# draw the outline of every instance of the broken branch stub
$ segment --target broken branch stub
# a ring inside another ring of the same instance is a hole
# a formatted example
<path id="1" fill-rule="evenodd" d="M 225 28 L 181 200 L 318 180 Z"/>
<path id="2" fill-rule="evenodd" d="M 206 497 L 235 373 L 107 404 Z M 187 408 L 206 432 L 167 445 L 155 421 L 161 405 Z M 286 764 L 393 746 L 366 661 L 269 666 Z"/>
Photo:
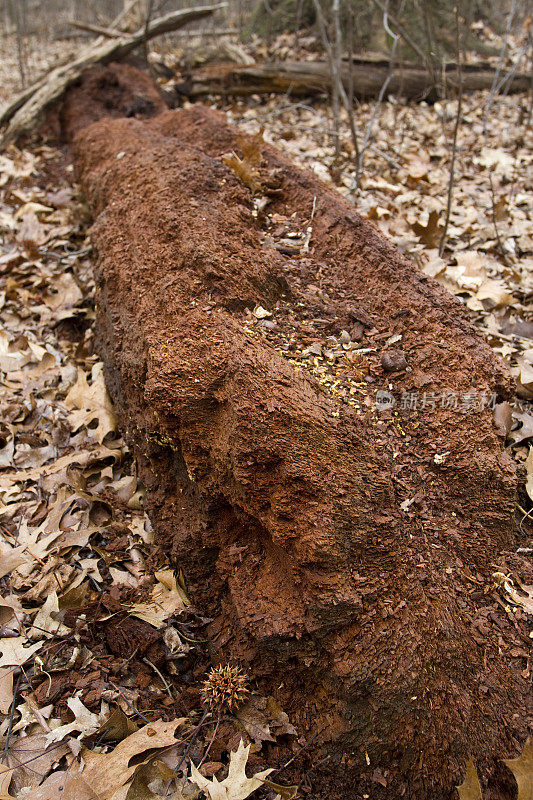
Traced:
<path id="1" fill-rule="evenodd" d="M 107 382 L 146 484 L 146 504 L 159 538 L 185 574 L 191 599 L 212 618 L 210 637 L 213 660 L 239 662 L 257 684 L 283 704 L 298 732 L 307 737 L 317 732 L 312 783 L 333 798 L 352 798 L 379 771 L 392 796 L 424 800 L 449 798 L 469 756 L 483 766 L 495 754 L 512 754 L 523 734 L 528 683 L 499 649 L 500 630 L 490 627 L 480 643 L 473 626 L 478 609 L 471 590 L 490 591 L 494 561 L 512 541 L 516 473 L 494 429 L 491 409 L 478 398 L 509 395 L 508 376 L 452 297 L 408 262 L 342 198 L 268 146 L 261 146 L 260 188 L 275 186 L 264 213 L 254 211 L 251 193 L 221 157 L 232 152 L 256 156 L 257 141 L 237 136 L 221 114 L 200 107 L 164 113 L 152 120 L 101 120 L 79 133 L 75 145 L 76 171 L 95 218 L 94 229 L 98 346 L 105 363 Z M 405 355 L 395 372 L 382 367 L 391 344 Z M 354 325 L 364 336 L 362 352 L 349 338 Z M 460 409 L 435 400 L 444 393 L 459 399 Z M 377 392 L 389 394 L 395 405 L 375 403 Z M 406 397 L 427 398 L 418 408 L 401 402 Z"/>

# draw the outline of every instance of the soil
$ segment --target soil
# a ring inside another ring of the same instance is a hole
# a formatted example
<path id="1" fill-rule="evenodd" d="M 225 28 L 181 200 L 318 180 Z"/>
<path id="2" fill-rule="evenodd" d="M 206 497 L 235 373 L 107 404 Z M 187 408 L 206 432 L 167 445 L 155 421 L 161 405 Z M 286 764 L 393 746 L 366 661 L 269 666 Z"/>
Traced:
<path id="1" fill-rule="evenodd" d="M 231 151 L 254 153 L 254 142 L 226 124 L 224 116 L 201 106 L 148 119 L 104 119 L 80 131 L 79 121 L 102 117 L 102 92 L 84 85 L 71 93 L 62 116 L 66 141 L 73 137 L 76 172 L 93 213 L 98 345 L 106 366 L 106 378 L 147 489 L 146 504 L 160 540 L 184 574 L 191 598 L 213 620 L 209 629 L 212 659 L 242 664 L 257 688 L 272 693 L 310 744 L 312 797 L 351 798 L 370 791 L 372 797 L 450 798 L 471 755 L 487 780 L 498 758 L 517 756 L 526 736 L 529 684 L 510 651 L 529 642 L 520 613 L 494 606 L 494 571 L 505 571 L 514 540 L 515 470 L 494 424 L 492 409 L 478 399 L 495 395 L 498 403 L 511 396 L 509 376 L 469 323 L 459 303 L 409 263 L 343 199 L 267 145 L 261 144 L 262 164 L 254 178 L 257 199 L 221 157 Z M 445 391 L 462 399 L 454 410 L 431 400 Z M 376 392 L 389 391 L 397 402 L 391 408 L 376 408 Z M 405 397 L 426 397 L 425 408 L 408 408 Z"/>

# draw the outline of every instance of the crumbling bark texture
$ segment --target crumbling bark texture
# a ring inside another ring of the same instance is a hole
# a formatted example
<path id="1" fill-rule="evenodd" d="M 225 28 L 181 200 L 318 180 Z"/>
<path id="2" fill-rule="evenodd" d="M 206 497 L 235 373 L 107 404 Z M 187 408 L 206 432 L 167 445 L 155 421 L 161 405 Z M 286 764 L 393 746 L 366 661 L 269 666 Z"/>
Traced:
<path id="1" fill-rule="evenodd" d="M 76 171 L 95 218 L 92 236 L 96 255 L 98 348 L 105 362 L 107 382 L 147 488 L 146 504 L 158 535 L 183 571 L 192 600 L 213 620 L 210 631 L 213 659 L 242 664 L 255 684 L 277 696 L 304 739 L 319 732 L 310 750 L 316 763 L 317 797 L 352 798 L 372 786 L 372 798 L 450 799 L 470 754 L 485 775 L 493 758 L 517 755 L 524 738 L 528 685 L 514 662 L 500 651 L 502 631 L 482 614 L 502 551 L 514 541 L 515 470 L 497 435 L 490 408 L 476 407 L 401 409 L 401 393 L 497 393 L 499 401 L 510 395 L 507 374 L 468 322 L 459 303 L 402 257 L 348 202 L 265 144 L 261 180 L 277 187 L 265 212 L 254 212 L 252 194 L 220 157 L 244 144 L 220 113 L 196 107 L 146 119 L 101 120 L 78 134 L 75 145 Z M 303 354 L 308 345 L 339 334 L 350 329 L 369 352 L 329 358 Z M 299 232 L 312 228 L 309 250 L 279 246 L 278 225 Z M 398 400 L 393 410 L 378 412 L 373 401 L 378 390 L 389 390 Z M 384 352 L 401 348 L 408 366 L 393 373 Z M 264 326 L 251 313 L 258 305 L 271 312 L 277 327 Z M 321 372 L 321 365 L 330 362 L 334 374 Z"/>

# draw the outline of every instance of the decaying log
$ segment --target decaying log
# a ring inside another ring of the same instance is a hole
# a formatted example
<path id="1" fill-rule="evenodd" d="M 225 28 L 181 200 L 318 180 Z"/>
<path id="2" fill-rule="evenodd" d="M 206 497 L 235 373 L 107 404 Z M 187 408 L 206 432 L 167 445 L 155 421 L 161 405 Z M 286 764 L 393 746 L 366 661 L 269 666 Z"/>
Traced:
<path id="1" fill-rule="evenodd" d="M 239 95 L 274 93 L 288 93 L 295 96 L 304 96 L 329 92 L 331 88 L 331 72 L 329 62 L 291 62 L 287 61 L 271 64 L 258 64 L 251 66 L 236 66 L 232 64 L 219 64 L 207 66 L 191 72 L 176 88 L 184 95 L 193 98 L 210 94 Z M 437 99 L 442 88 L 434 82 L 442 79 L 442 71 L 435 77 L 427 69 L 404 63 L 394 67 L 387 94 L 404 96 L 409 99 Z M 342 68 L 342 78 L 347 91 L 353 79 L 354 95 L 361 99 L 375 97 L 380 92 L 389 72 L 388 61 L 354 59 L 351 79 L 349 66 L 345 61 Z M 473 91 L 492 88 L 495 71 L 486 66 L 462 66 L 463 91 Z M 528 91 L 531 84 L 530 76 L 523 74 L 513 74 L 506 85 L 508 92 Z M 444 73 L 448 90 L 459 85 L 459 73 L 456 66 L 448 64 Z"/>
<path id="2" fill-rule="evenodd" d="M 314 734 L 312 752 L 314 796 L 348 800 L 361 794 L 410 800 L 449 800 L 470 755 L 485 775 L 493 757 L 515 756 L 524 736 L 529 683 L 501 646 L 512 623 L 506 616 L 479 615 L 503 550 L 514 541 L 515 472 L 483 397 L 511 395 L 507 372 L 468 322 L 459 303 L 405 260 L 349 203 L 266 144 L 256 186 L 270 186 L 271 202 L 264 214 L 254 212 L 251 193 L 221 157 L 244 143 L 219 113 L 198 106 L 147 120 L 104 119 L 79 132 L 74 146 L 76 173 L 93 213 L 98 351 L 104 359 L 107 381 L 146 488 L 146 504 L 159 540 L 185 575 L 191 599 L 212 620 L 208 631 L 213 659 L 240 663 L 260 690 L 276 696 L 304 740 Z M 395 407 L 376 407 L 377 392 L 391 393 Z M 457 409 L 439 402 L 442 394 L 458 398 Z M 418 397 L 418 409 L 400 400 Z"/>
<path id="3" fill-rule="evenodd" d="M 62 96 L 66 89 L 79 78 L 83 71 L 97 64 L 105 64 L 123 59 L 142 43 L 158 36 L 178 29 L 191 22 L 204 19 L 225 6 L 225 2 L 219 4 L 175 11 L 151 22 L 146 30 L 142 28 L 132 35 L 124 34 L 120 37 L 107 40 L 100 38 L 94 43 L 85 47 L 79 57 L 74 61 L 54 69 L 43 79 L 19 95 L 0 112 L 0 126 L 9 123 L 0 142 L 3 145 L 32 130 L 42 118 L 45 111 Z"/>

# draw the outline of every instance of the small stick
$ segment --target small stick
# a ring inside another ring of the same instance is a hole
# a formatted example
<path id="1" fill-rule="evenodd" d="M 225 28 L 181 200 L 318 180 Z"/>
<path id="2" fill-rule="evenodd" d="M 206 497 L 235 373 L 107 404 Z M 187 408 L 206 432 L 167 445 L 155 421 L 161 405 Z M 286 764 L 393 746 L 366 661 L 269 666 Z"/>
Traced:
<path id="1" fill-rule="evenodd" d="M 388 74 L 382 86 L 365 133 L 357 163 L 356 174 L 355 179 L 356 185 L 358 189 L 362 174 L 365 154 L 368 147 L 371 135 L 378 112 L 392 77 L 392 73 L 397 46 L 400 37 L 391 30 L 389 23 L 390 14 L 389 13 L 389 0 L 386 0 L 386 4 L 383 10 L 383 25 L 385 30 L 394 40 L 390 55 Z"/>
<path id="2" fill-rule="evenodd" d="M 499 60 L 494 76 L 493 84 L 485 106 L 485 111 L 483 121 L 483 132 L 486 140 L 488 136 L 488 118 L 495 95 L 499 89 L 500 73 L 507 53 L 508 43 L 516 8 L 516 0 L 512 0 L 512 4 L 509 13 L 507 21 L 507 25 Z"/>
<path id="3" fill-rule="evenodd" d="M 150 724 L 151 721 L 138 710 L 127 698 L 118 686 L 116 686 L 111 680 L 110 683 L 120 695 L 131 709 L 133 711 L 142 719 L 145 723 Z"/>
<path id="4" fill-rule="evenodd" d="M 456 28 L 457 46 L 458 66 L 459 90 L 457 112 L 454 128 L 452 146 L 452 150 L 448 188 L 446 215 L 444 227 L 439 246 L 439 256 L 442 257 L 446 242 L 447 232 L 451 211 L 454 183 L 454 177 L 457 142 L 457 138 L 462 112 L 463 87 L 462 72 L 462 59 L 459 34 L 459 15 L 457 6 L 455 7 L 456 17 Z"/>
<path id="5" fill-rule="evenodd" d="M 26 695 L 25 701 L 35 716 L 42 729 L 47 733 L 51 733 L 52 730 L 46 721 L 37 705 L 34 701 L 32 695 Z M 65 742 L 75 757 L 78 755 L 78 750 L 71 739 L 67 739 Z"/>
<path id="6" fill-rule="evenodd" d="M 393 16 L 388 11 L 388 17 L 393 26 L 397 29 L 398 33 L 413 50 L 413 51 L 417 53 L 424 63 L 427 63 L 427 56 L 423 51 L 412 39 L 407 32 L 394 16 Z M 385 14 L 385 7 L 381 0 L 372 0 L 380 9 Z"/>
<path id="7" fill-rule="evenodd" d="M 219 726 L 221 719 L 221 714 L 222 706 L 220 706 L 218 712 L 217 720 L 212 737 L 206 750 L 198 766 L 198 770 L 205 761 L 213 743 L 214 743 Z"/>
<path id="8" fill-rule="evenodd" d="M 128 38 L 129 34 L 118 30 L 104 27 L 88 23 L 75 21 L 69 21 L 69 25 L 77 29 L 93 33 L 108 38 L 119 38 L 124 37 Z"/>
<path id="9" fill-rule="evenodd" d="M 143 662 L 150 666 L 157 674 L 159 676 L 163 683 L 171 700 L 175 703 L 175 699 L 171 692 L 171 687 L 169 683 L 168 683 L 163 675 L 157 667 L 147 658 L 143 658 Z"/>
<path id="10" fill-rule="evenodd" d="M 7 758 L 9 747 L 10 739 L 12 731 L 14 716 L 16 705 L 16 701 L 17 695 L 22 673 L 19 673 L 13 693 L 13 701 L 12 699 L 10 714 L 8 728 L 6 735 L 5 743 L 2 756 L 2 762 L 5 763 Z"/>
<path id="11" fill-rule="evenodd" d="M 173 771 L 175 775 L 187 757 L 193 744 L 196 740 L 202 726 L 210 712 L 209 710 L 205 710 L 200 721 L 197 726 L 194 730 L 188 745 L 183 755 Z M 165 790 L 164 797 L 167 798 L 171 783 L 173 778 L 171 777 L 168 782 Z"/>
<path id="12" fill-rule="evenodd" d="M 298 752 L 281 767 L 277 770 L 273 770 L 269 777 L 274 775 L 278 775 L 294 762 L 297 758 L 301 756 L 304 751 L 309 748 L 312 743 L 317 737 L 324 729 L 320 731 L 315 732 L 305 745 L 302 746 Z"/>
<path id="13" fill-rule="evenodd" d="M 510 266 L 509 262 L 505 254 L 497 223 L 496 217 L 495 206 L 495 194 L 491 171 L 489 173 L 489 179 L 491 191 L 492 205 L 492 219 L 496 237 L 500 251 L 500 255 L 503 261 L 506 266 Z"/>

